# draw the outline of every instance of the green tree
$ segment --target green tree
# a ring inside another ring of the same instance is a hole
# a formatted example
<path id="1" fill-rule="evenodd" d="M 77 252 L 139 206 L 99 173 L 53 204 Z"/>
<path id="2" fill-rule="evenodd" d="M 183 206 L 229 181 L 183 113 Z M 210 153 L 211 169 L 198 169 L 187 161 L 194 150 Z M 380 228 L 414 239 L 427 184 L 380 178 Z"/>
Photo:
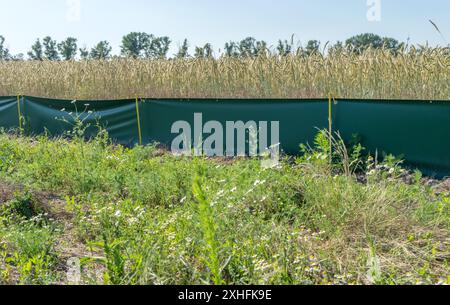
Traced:
<path id="1" fill-rule="evenodd" d="M 83 60 L 85 60 L 89 59 L 89 52 L 86 46 L 83 47 L 79 49 L 80 54 L 80 58 Z"/>
<path id="2" fill-rule="evenodd" d="M 212 44 L 208 43 L 206 43 L 203 48 L 204 49 L 204 53 L 206 58 L 212 58 L 213 56 L 213 49 Z"/>
<path id="3" fill-rule="evenodd" d="M 90 57 L 91 59 L 104 60 L 110 58 L 112 50 L 112 48 L 108 42 L 106 41 L 100 41 L 95 47 L 91 49 L 90 53 Z"/>
<path id="4" fill-rule="evenodd" d="M 62 58 L 67 61 L 75 59 L 75 57 L 77 53 L 77 39 L 72 37 L 68 37 L 67 39 L 58 44 L 58 49 L 60 53 Z"/>
<path id="5" fill-rule="evenodd" d="M 5 40 L 5 38 L 4 37 L 0 35 L 0 60 L 7 60 L 11 59 L 11 56 L 9 52 L 9 49 L 4 46 Z"/>
<path id="6" fill-rule="evenodd" d="M 252 37 L 248 37 L 242 40 L 241 40 L 238 47 L 240 56 L 243 57 L 249 57 L 253 56 L 254 49 L 256 48 L 256 39 Z"/>
<path id="7" fill-rule="evenodd" d="M 266 53 L 268 51 L 267 44 L 265 41 L 257 41 L 256 44 L 256 46 L 254 50 L 254 56 L 257 56 Z"/>
<path id="8" fill-rule="evenodd" d="M 258 41 L 254 38 L 252 37 L 248 37 L 239 42 L 238 48 L 240 57 L 250 57 L 257 56 L 263 53 L 267 50 L 267 43 L 264 41 Z"/>
<path id="9" fill-rule="evenodd" d="M 44 52 L 44 56 L 46 59 L 54 61 L 55 60 L 59 60 L 59 57 L 57 47 L 57 42 L 54 40 L 49 36 L 48 36 L 43 39 Z"/>
<path id="10" fill-rule="evenodd" d="M 195 51 L 194 56 L 196 58 L 204 58 L 204 51 L 203 47 L 197 47 L 199 46 L 195 47 Z"/>
<path id="11" fill-rule="evenodd" d="M 336 44 L 332 45 L 329 49 L 329 54 L 336 54 L 344 52 L 346 48 L 345 48 L 344 44 L 340 41 L 337 41 Z"/>
<path id="12" fill-rule="evenodd" d="M 309 40 L 305 49 L 305 55 L 308 56 L 309 56 L 320 53 L 320 42 L 316 40 Z"/>
<path id="13" fill-rule="evenodd" d="M 236 42 L 230 41 L 231 42 L 227 42 L 224 47 L 225 55 L 225 56 L 230 57 L 238 57 L 239 55 L 238 46 Z"/>
<path id="14" fill-rule="evenodd" d="M 131 32 L 122 38 L 121 53 L 124 56 L 134 58 L 142 58 L 144 52 L 148 46 L 150 41 L 152 37 L 146 33 L 140 32 Z"/>
<path id="15" fill-rule="evenodd" d="M 195 52 L 195 58 L 213 58 L 213 49 L 211 44 L 209 42 L 202 47 L 196 47 Z"/>
<path id="16" fill-rule="evenodd" d="M 148 35 L 149 38 L 146 45 L 145 46 L 145 57 L 147 58 L 158 59 L 163 59 L 167 57 L 167 53 L 168 53 L 171 41 L 168 36 L 159 37 L 155 37 L 155 36 L 151 34 L 152 35 Z"/>
<path id="17" fill-rule="evenodd" d="M 24 61 L 25 59 L 25 57 L 23 53 L 19 53 L 17 54 L 12 56 L 11 59 L 11 60 L 16 61 Z"/>
<path id="18" fill-rule="evenodd" d="M 378 49 L 385 48 L 390 51 L 396 53 L 405 45 L 402 43 L 398 43 L 400 42 L 394 39 L 395 38 L 382 37 L 378 35 L 370 33 L 363 34 L 357 35 L 346 40 L 345 46 L 352 52 L 359 54 L 363 53 L 363 52 L 369 48 Z"/>
<path id="19" fill-rule="evenodd" d="M 382 47 L 387 49 L 393 53 L 396 54 L 405 47 L 405 43 L 401 43 L 397 40 L 393 38 L 385 37 L 383 37 L 382 42 Z"/>
<path id="20" fill-rule="evenodd" d="M 189 48 L 188 41 L 186 38 L 183 42 L 182 46 L 179 49 L 176 55 L 176 58 L 185 58 L 189 57 L 188 48 Z"/>
<path id="21" fill-rule="evenodd" d="M 31 46 L 31 49 L 27 54 L 31 60 L 38 60 L 42 61 L 43 59 L 43 47 L 41 41 L 40 43 L 40 39 L 37 39 L 35 43 Z"/>
<path id="22" fill-rule="evenodd" d="M 279 55 L 285 57 L 283 56 L 288 56 L 292 51 L 292 44 L 290 43 L 286 40 L 282 41 L 283 40 L 279 40 L 278 43 L 277 50 Z"/>

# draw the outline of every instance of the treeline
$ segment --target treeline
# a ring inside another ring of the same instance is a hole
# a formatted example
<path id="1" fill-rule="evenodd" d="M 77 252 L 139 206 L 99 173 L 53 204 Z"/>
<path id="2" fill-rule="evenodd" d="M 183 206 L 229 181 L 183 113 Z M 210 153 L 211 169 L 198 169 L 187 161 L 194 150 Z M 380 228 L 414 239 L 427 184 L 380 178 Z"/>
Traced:
<path id="1" fill-rule="evenodd" d="M 385 37 L 369 33 L 352 36 L 344 42 L 338 41 L 335 45 L 326 44 L 322 46 L 318 40 L 309 40 L 305 46 L 295 45 L 293 37 L 289 40 L 279 40 L 276 46 L 268 46 L 267 42 L 248 37 L 240 41 L 232 41 L 225 43 L 223 51 L 219 51 L 219 56 L 242 58 L 257 56 L 264 53 L 282 56 L 287 56 L 292 54 L 300 56 L 310 56 L 317 53 L 349 52 L 359 54 L 370 48 L 378 49 L 384 48 L 395 54 L 405 48 L 405 44 L 393 38 Z M 111 44 L 107 41 L 101 41 L 89 49 L 85 47 L 79 48 L 77 38 L 69 37 L 59 43 L 49 36 L 36 40 L 26 55 L 22 54 L 12 55 L 5 45 L 5 38 L 0 35 L 0 60 L 44 60 L 57 61 L 62 60 L 67 61 L 74 60 L 78 58 L 83 60 L 92 59 L 109 59 L 113 57 Z M 172 40 L 166 36 L 158 37 L 154 35 L 141 32 L 133 32 L 123 36 L 120 48 L 120 57 L 150 59 L 163 59 L 168 58 L 168 54 Z M 193 55 L 189 53 L 190 43 L 185 39 L 172 58 L 211 58 L 215 56 L 213 47 L 209 42 L 202 46 L 195 46 Z"/>

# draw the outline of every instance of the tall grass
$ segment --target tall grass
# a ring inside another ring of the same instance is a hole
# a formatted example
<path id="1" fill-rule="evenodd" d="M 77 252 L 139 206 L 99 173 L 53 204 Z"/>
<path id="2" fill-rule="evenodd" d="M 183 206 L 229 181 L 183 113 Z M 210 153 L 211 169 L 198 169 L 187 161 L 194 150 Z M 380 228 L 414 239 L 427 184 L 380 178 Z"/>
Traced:
<path id="1" fill-rule="evenodd" d="M 210 271 L 212 282 L 217 285 L 223 284 L 223 281 L 221 277 L 219 254 L 218 254 L 220 246 L 217 240 L 216 235 L 217 225 L 214 220 L 214 212 L 210 204 L 207 200 L 207 195 L 204 190 L 203 187 L 205 177 L 200 167 L 196 176 L 194 177 L 193 182 L 192 191 L 198 205 L 198 217 L 203 237 L 204 249 L 204 259 Z"/>
<path id="2" fill-rule="evenodd" d="M 206 158 L 181 158 L 159 152 L 155 146 L 129 148 L 106 144 L 103 137 L 82 144 L 81 138 L 68 139 L 26 138 L 0 133 L 0 283 L 66 283 L 64 266 L 69 255 L 81 259 L 81 283 L 114 284 L 404 284 L 425 284 L 450 283 L 449 249 L 450 197 L 445 194 L 438 194 L 417 175 L 408 182 L 404 171 L 389 159 L 379 162 L 359 154 L 360 146 L 348 147 L 348 154 L 342 149 L 330 157 L 328 134 L 320 131 L 313 146 L 305 150 L 305 156 L 281 161 L 277 169 L 265 170 L 258 159 L 238 159 L 228 162 Z M 29 206 L 30 201 L 43 204 L 55 218 L 51 220 L 45 214 L 28 219 L 22 208 Z M 7 196 L 4 204 L 2 187 L 6 189 L 22 184 L 25 194 Z M 357 174 L 351 170 L 357 159 L 361 162 Z M 50 192 L 49 202 L 40 202 L 42 195 Z M 57 201 L 52 201 L 56 198 L 67 198 L 67 207 Z M 85 157 L 82 174 L 79 158 Z M 333 146 L 339 145 L 339 138 L 335 138 Z M 60 207 L 65 213 L 55 213 Z"/>
<path id="3" fill-rule="evenodd" d="M 282 57 L 271 55 L 264 55 L 254 58 L 240 58 L 161 60 L 137 60 L 118 58 L 109 61 L 45 62 L 34 61 L 16 62 L 0 62 L 0 95 L 14 95 L 19 94 L 72 99 L 112 99 L 142 97 L 169 98 L 309 98 L 324 97 L 331 93 L 337 97 L 346 98 L 450 99 L 450 54 L 447 49 L 438 49 L 407 50 L 396 55 L 384 50 L 368 50 L 361 55 L 344 52 L 338 52 L 326 55 L 316 54 L 308 57 L 293 55 Z"/>

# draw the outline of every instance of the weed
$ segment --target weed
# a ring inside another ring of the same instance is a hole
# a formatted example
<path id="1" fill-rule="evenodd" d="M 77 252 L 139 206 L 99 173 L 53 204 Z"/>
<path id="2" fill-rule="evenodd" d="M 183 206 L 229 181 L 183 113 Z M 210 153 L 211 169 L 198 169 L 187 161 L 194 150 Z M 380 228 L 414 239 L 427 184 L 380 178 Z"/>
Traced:
<path id="1" fill-rule="evenodd" d="M 203 190 L 204 178 L 205 180 L 204 173 L 199 169 L 197 174 L 194 178 L 192 188 L 193 193 L 198 205 L 197 207 L 198 211 L 199 225 L 202 232 L 205 252 L 205 258 L 204 259 L 211 273 L 211 277 L 214 284 L 219 285 L 224 284 L 221 275 L 219 253 L 219 246 L 216 234 L 217 227 L 214 217 L 214 211 L 207 199 L 205 191 Z"/>
<path id="2" fill-rule="evenodd" d="M 26 191 L 8 197 L 5 203 L 0 203 L 0 281 L 10 283 L 60 283 L 66 277 L 59 263 L 67 260 L 60 233 L 61 228 L 72 228 L 63 235 L 88 250 L 76 256 L 82 261 L 83 281 L 96 284 L 366 284 L 430 284 L 445 283 L 450 272 L 448 247 L 450 202 L 445 193 L 436 194 L 430 186 L 424 185 L 421 172 L 409 173 L 403 169 L 400 158 L 368 156 L 358 142 L 346 143 L 335 133 L 332 138 L 327 132 L 319 132 L 312 147 L 303 145 L 304 155 L 295 160 L 282 159 L 276 169 L 264 170 L 259 159 L 236 159 L 229 162 L 203 157 L 189 158 L 156 152 L 156 147 L 137 147 L 130 149 L 113 145 L 102 137 L 88 140 L 75 138 L 55 139 L 20 137 L 0 133 L 0 187 L 4 181 L 23 185 Z M 56 198 L 66 198 L 67 219 L 51 220 L 29 205 L 33 201 L 32 190 L 52 193 Z M 99 278 L 86 274 L 92 269 L 103 276 Z"/>

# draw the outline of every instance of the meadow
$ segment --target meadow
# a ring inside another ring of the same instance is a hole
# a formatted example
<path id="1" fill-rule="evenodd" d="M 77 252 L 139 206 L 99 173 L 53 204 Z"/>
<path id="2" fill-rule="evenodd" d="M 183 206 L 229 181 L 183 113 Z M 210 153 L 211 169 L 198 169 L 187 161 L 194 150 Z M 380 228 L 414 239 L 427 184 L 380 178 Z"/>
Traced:
<path id="1" fill-rule="evenodd" d="M 0 133 L 0 284 L 343 284 L 450 284 L 449 257 L 450 201 L 448 181 L 433 181 L 423 177 L 420 172 L 406 172 L 394 156 L 386 156 L 382 163 L 364 155 L 361 145 L 345 147 L 337 136 L 332 142 L 333 154 L 330 150 L 329 135 L 324 131 L 319 132 L 312 147 L 302 146 L 305 154 L 300 157 L 285 156 L 277 168 L 263 169 L 259 159 L 224 159 L 176 157 L 153 146 L 128 148 L 112 145 L 104 131 L 88 142 L 82 137 L 83 129 L 80 125 L 74 132 L 63 138 L 50 140 L 46 137 L 26 137 L 11 133 Z"/>
<path id="2" fill-rule="evenodd" d="M 264 170 L 258 158 L 176 157 L 154 145 L 127 148 L 113 144 L 104 130 L 87 142 L 84 136 L 85 127 L 80 123 L 63 137 L 50 139 L 45 136 L 25 136 L 19 131 L 0 131 L 0 284 L 353 284 L 450 284 L 450 180 L 437 181 L 404 169 L 400 159 L 387 154 L 382 161 L 367 154 L 357 142 L 348 147 L 336 136 L 320 130 L 311 146 L 302 145 L 303 156 L 283 156 L 279 167 Z M 342 52 L 324 54 L 278 56 L 264 54 L 257 57 L 240 58 L 151 60 L 116 58 L 109 60 L 54 61 L 0 61 L 0 95 L 26 95 L 71 99 L 167 98 L 321 98 L 331 95 L 341 98 L 417 99 L 450 100 L 450 57 L 447 49 L 411 49 L 397 54 L 384 50 L 368 50 L 361 54 Z"/>
<path id="3" fill-rule="evenodd" d="M 147 98 L 323 98 L 331 94 L 337 98 L 350 98 L 450 100 L 450 55 L 447 48 L 427 48 L 417 49 L 412 47 L 394 54 L 391 50 L 369 49 L 361 54 L 350 52 L 332 52 L 326 55 L 316 53 L 306 56 L 293 54 L 285 56 L 264 53 L 256 57 L 223 57 L 216 59 L 171 59 L 153 60 L 118 58 L 107 60 L 57 61 L 0 61 L 0 95 L 27 95 L 71 99 L 113 99 L 141 97 Z"/>

